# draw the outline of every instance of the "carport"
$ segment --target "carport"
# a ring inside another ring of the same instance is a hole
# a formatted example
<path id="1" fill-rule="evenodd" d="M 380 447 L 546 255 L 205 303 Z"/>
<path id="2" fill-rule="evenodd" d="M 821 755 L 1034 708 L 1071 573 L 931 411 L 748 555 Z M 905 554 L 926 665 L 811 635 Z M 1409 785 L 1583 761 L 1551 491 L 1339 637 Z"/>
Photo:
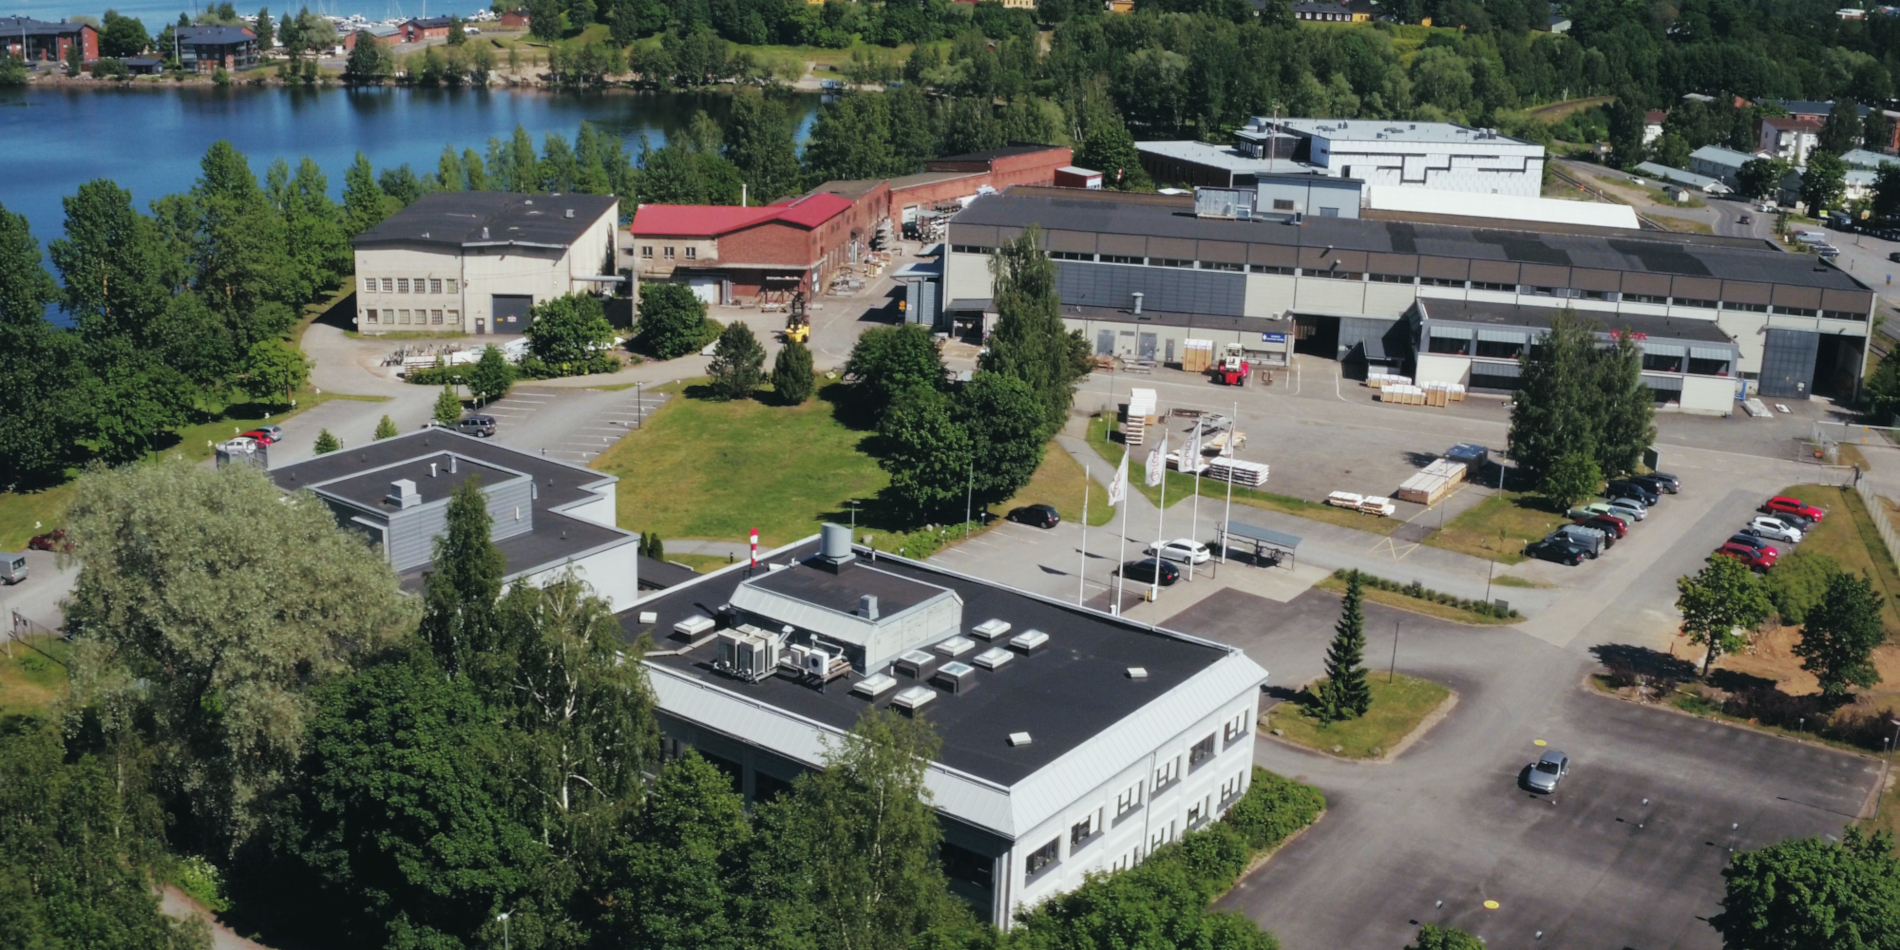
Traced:
<path id="1" fill-rule="evenodd" d="M 1270 560 L 1275 566 L 1284 561 L 1289 570 L 1296 566 L 1296 551 L 1302 539 L 1297 536 L 1243 523 L 1228 522 L 1220 525 L 1220 544 L 1224 554 L 1230 547 L 1237 543 L 1243 546 L 1251 546 L 1255 563 Z"/>

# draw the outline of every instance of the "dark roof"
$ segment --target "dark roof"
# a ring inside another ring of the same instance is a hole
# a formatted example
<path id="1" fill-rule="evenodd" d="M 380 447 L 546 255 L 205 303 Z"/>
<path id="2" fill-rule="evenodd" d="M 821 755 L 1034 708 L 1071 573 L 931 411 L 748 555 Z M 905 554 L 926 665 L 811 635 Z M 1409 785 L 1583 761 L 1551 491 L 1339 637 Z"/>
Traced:
<path id="1" fill-rule="evenodd" d="M 1542 329 L 1549 328 L 1553 317 L 1561 311 L 1556 308 L 1430 298 L 1421 298 L 1419 303 L 1430 321 L 1437 321 Z M 1713 320 L 1678 319 L 1662 316 L 1623 313 L 1598 315 L 1585 311 L 1576 311 L 1573 315 L 1584 318 L 1598 317 L 1603 332 L 1626 329 L 1653 338 L 1728 344 L 1733 341 Z"/>
<path id="2" fill-rule="evenodd" d="M 861 594 L 878 598 L 879 617 L 889 617 L 941 595 L 943 587 L 913 580 L 861 564 L 851 563 L 838 572 L 807 566 L 773 572 L 753 582 L 751 586 L 845 614 L 855 614 Z"/>
<path id="3" fill-rule="evenodd" d="M 444 28 L 451 26 L 452 16 L 439 16 L 431 18 L 413 18 L 408 21 L 409 24 L 421 29 Z"/>
<path id="4" fill-rule="evenodd" d="M 1291 332 L 1295 322 L 1289 319 L 1182 312 L 1158 311 L 1145 307 L 1140 315 L 1127 308 L 1064 304 L 1059 311 L 1064 318 L 1121 322 L 1201 329 L 1246 332 Z"/>
<path id="5" fill-rule="evenodd" d="M 1835 104 L 1827 101 L 1818 101 L 1775 99 L 1764 99 L 1759 101 L 1764 105 L 1771 104 L 1777 106 L 1794 116 L 1810 115 L 1815 116 L 1830 116 Z M 1872 110 L 1867 105 L 1857 105 L 1858 116 L 1864 117 Z"/>
<path id="6" fill-rule="evenodd" d="M 534 195 L 500 192 L 439 192 L 426 195 L 354 239 L 354 246 L 425 243 L 464 247 L 513 245 L 568 248 L 616 204 L 614 197 L 574 194 L 544 194 Z"/>
<path id="7" fill-rule="evenodd" d="M 247 28 L 231 26 L 195 26 L 191 27 L 177 27 L 174 33 L 179 43 L 190 45 L 235 45 L 256 40 L 255 34 Z"/>
<path id="8" fill-rule="evenodd" d="M 30 36 L 59 35 L 74 34 L 90 25 L 85 23 L 68 21 L 52 22 L 17 16 L 0 17 L 0 41 L 7 37 L 19 37 L 23 33 Z"/>
<path id="9" fill-rule="evenodd" d="M 271 470 L 269 475 L 281 490 L 292 491 L 326 483 L 354 486 L 358 474 L 383 469 L 365 476 L 374 490 L 350 488 L 353 497 L 369 497 L 369 504 L 379 504 L 393 478 L 414 476 L 389 475 L 385 466 L 419 467 L 418 490 L 427 499 L 438 492 L 428 486 L 427 461 L 451 450 L 465 458 L 529 475 L 535 483 L 534 524 L 532 532 L 497 542 L 497 547 L 504 556 L 506 576 L 537 570 L 605 546 L 638 541 L 631 533 L 560 513 L 556 509 L 597 496 L 587 489 L 613 477 L 437 427 L 374 442 Z M 405 587 L 419 588 L 422 574 L 432 567 L 425 564 L 402 575 Z M 448 477 L 438 468 L 437 487 Z"/>
<path id="10" fill-rule="evenodd" d="M 951 589 L 962 598 L 965 629 L 995 617 L 1011 623 L 1010 637 L 1033 628 L 1049 634 L 1047 646 L 993 670 L 977 670 L 975 689 L 955 695 L 938 690 L 936 699 L 921 711 L 943 739 L 939 762 L 1001 784 L 1014 784 L 1230 654 L 1226 648 L 1162 632 L 1100 613 L 1051 602 L 995 585 L 880 555 L 875 567 L 903 579 Z M 712 671 L 716 642 L 680 655 L 648 657 L 650 662 L 755 701 L 841 729 L 849 729 L 872 701 L 850 693 L 857 674 L 830 684 L 823 693 L 778 676 L 751 685 Z M 746 573 L 740 565 L 649 598 L 619 616 L 628 642 L 651 630 L 661 650 L 684 645 L 669 637 L 674 623 L 728 602 Z M 772 560 L 789 561 L 815 553 L 816 542 L 806 542 Z M 1011 748 L 1006 737 L 1015 731 L 1032 731 L 1034 743 Z M 1125 671 L 1134 665 L 1147 669 L 1146 680 L 1130 680 Z M 657 613 L 654 625 L 637 623 L 640 612 Z M 777 573 L 818 573 L 800 568 Z M 887 705 L 890 692 L 875 701 Z M 899 676 L 900 686 L 915 685 Z"/>
<path id="11" fill-rule="evenodd" d="M 489 486 L 520 477 L 515 473 L 476 463 L 452 465 L 448 452 L 436 452 L 418 456 L 391 467 L 377 469 L 323 484 L 320 491 L 367 507 L 394 510 L 395 506 L 388 501 L 392 481 L 406 479 L 415 482 L 422 503 L 446 500 L 465 482 L 478 476 Z"/>
<path id="12" fill-rule="evenodd" d="M 691 580 L 699 576 L 697 572 L 686 566 L 672 562 L 659 560 L 642 555 L 638 557 L 638 586 L 643 589 L 658 590 L 673 587 Z"/>
<path id="13" fill-rule="evenodd" d="M 1434 256 L 1731 279 L 1865 292 L 1867 288 L 1834 266 L 1816 270 L 1812 256 L 1784 253 L 1757 240 L 1619 229 L 1545 225 L 1489 228 L 1372 218 L 1306 217 L 1301 225 L 1195 217 L 1190 210 L 1096 197 L 1075 190 L 1065 198 L 1012 191 L 978 198 L 954 218 L 951 225 L 1030 226 L 1078 231 Z"/>
<path id="14" fill-rule="evenodd" d="M 1010 143 L 1007 147 L 948 156 L 928 160 L 924 163 L 927 171 L 933 163 L 963 163 L 988 162 L 1000 158 L 1030 154 L 1059 148 L 1063 146 L 1037 143 Z"/>
<path id="15" fill-rule="evenodd" d="M 1337 2 L 1311 2 L 1311 0 L 1300 0 L 1291 4 L 1291 8 L 1296 12 L 1310 12 L 1323 13 L 1350 14 L 1351 10 L 1346 4 Z"/>

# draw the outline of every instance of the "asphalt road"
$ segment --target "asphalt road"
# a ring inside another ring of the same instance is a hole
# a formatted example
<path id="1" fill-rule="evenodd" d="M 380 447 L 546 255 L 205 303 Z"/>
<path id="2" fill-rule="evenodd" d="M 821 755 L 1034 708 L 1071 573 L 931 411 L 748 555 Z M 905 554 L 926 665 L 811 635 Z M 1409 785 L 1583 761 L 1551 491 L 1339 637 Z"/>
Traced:
<path id="1" fill-rule="evenodd" d="M 1862 807 L 1879 776 L 1878 761 L 1594 695 L 1580 685 L 1595 661 L 1504 629 L 1469 628 L 1367 605 L 1368 663 L 1383 671 L 1397 634 L 1399 670 L 1447 683 L 1460 694 L 1456 706 L 1445 719 L 1391 763 L 1352 765 L 1262 736 L 1255 755 L 1259 765 L 1315 784 L 1328 795 L 1328 815 L 1220 902 L 1273 930 L 1290 950 L 1401 947 L 1423 921 L 1458 926 L 1496 946 L 1710 948 L 1721 945 L 1705 918 L 1719 911 L 1720 871 L 1731 852 L 1798 836 L 1836 834 Z M 1315 590 L 1285 605 L 1226 590 L 1164 624 L 1241 645 L 1270 671 L 1278 695 L 1317 675 L 1339 599 Z M 1518 785 L 1540 738 L 1571 755 L 1574 771 L 1554 796 L 1533 796 Z"/>

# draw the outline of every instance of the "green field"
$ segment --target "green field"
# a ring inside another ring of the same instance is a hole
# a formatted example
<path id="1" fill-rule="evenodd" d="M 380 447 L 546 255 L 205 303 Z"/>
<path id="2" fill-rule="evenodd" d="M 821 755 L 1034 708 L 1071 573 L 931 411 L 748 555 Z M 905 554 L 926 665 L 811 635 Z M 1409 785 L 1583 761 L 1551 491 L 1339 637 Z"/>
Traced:
<path id="1" fill-rule="evenodd" d="M 1883 621 L 1890 639 L 1900 634 L 1900 574 L 1872 522 L 1859 495 L 1855 491 L 1828 486 L 1798 485 L 1781 490 L 1780 494 L 1796 497 L 1807 504 L 1827 510 L 1828 516 L 1802 539 L 1800 551 L 1825 554 L 1834 559 L 1842 570 L 1851 574 L 1864 572 L 1872 577 L 1875 591 L 1884 598 Z"/>
<path id="2" fill-rule="evenodd" d="M 1399 674 L 1389 684 L 1385 672 L 1368 672 L 1373 703 L 1365 716 L 1325 725 L 1309 714 L 1303 703 L 1318 685 L 1317 681 L 1296 700 L 1279 704 L 1268 713 L 1265 728 L 1281 730 L 1280 738 L 1320 751 L 1348 758 L 1376 758 L 1385 754 L 1419 726 L 1421 722 L 1450 697 L 1452 691 L 1438 683 Z"/>
<path id="3" fill-rule="evenodd" d="M 1495 494 L 1454 518 L 1443 527 L 1426 537 L 1424 544 L 1495 561 L 1507 565 L 1520 563 L 1526 559 L 1521 550 L 1527 543 L 1542 539 L 1553 529 L 1569 522 L 1561 513 L 1550 510 L 1545 499 L 1535 494 L 1505 491 Z"/>
<path id="4" fill-rule="evenodd" d="M 0 715 L 41 711 L 65 696 L 68 690 L 68 676 L 65 664 L 71 653 L 70 645 L 53 636 L 40 636 L 13 643 L 0 650 Z"/>

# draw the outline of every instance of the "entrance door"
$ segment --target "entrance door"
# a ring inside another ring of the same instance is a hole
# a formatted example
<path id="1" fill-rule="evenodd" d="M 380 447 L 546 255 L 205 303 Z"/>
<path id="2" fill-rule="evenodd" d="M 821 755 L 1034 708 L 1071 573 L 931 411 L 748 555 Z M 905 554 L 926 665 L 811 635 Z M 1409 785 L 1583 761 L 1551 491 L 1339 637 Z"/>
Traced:
<path id="1" fill-rule="evenodd" d="M 477 317 L 475 321 L 475 333 L 478 335 L 485 335 L 487 331 L 487 323 L 486 318 Z"/>
<path id="2" fill-rule="evenodd" d="M 1176 362 L 1175 353 L 1175 339 L 1171 338 L 1166 341 L 1164 363 L 1172 364 Z"/>
<path id="3" fill-rule="evenodd" d="M 1096 348 L 1096 356 L 1113 356 L 1115 333 L 1111 330 L 1100 330 L 1097 335 Z"/>
<path id="4" fill-rule="evenodd" d="M 1156 333 L 1143 332 L 1138 335 L 1138 358 L 1144 360 L 1151 360 L 1155 359 L 1158 338 Z"/>
<path id="5" fill-rule="evenodd" d="M 523 331 L 529 321 L 529 312 L 533 304 L 533 297 L 529 295 L 496 295 L 492 297 L 492 316 L 494 333 L 518 333 Z"/>

